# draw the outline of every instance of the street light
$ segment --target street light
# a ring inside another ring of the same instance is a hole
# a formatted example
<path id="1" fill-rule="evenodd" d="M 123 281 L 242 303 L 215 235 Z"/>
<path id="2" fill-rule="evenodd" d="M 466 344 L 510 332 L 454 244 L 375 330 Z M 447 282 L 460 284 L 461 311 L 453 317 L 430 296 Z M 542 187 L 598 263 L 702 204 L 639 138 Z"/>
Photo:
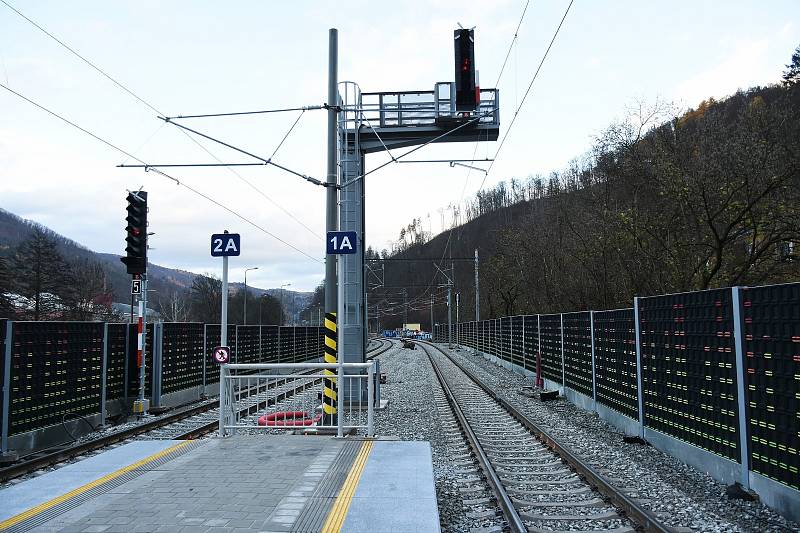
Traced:
<path id="1" fill-rule="evenodd" d="M 281 291 L 280 320 L 280 325 L 283 325 L 283 303 L 284 299 L 285 287 L 291 286 L 291 283 L 287 283 L 280 286 Z"/>
<path id="2" fill-rule="evenodd" d="M 247 272 L 251 270 L 256 270 L 260 267 L 253 267 L 245 269 L 244 274 L 244 312 L 243 325 L 247 325 Z"/>

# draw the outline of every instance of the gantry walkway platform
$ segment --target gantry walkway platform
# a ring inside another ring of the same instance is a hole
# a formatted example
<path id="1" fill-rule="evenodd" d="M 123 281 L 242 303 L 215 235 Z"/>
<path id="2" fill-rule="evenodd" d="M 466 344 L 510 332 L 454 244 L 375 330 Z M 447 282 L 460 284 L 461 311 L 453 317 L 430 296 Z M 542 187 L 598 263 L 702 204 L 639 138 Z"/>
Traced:
<path id="1" fill-rule="evenodd" d="M 134 441 L 0 490 L 0 531 L 83 532 L 186 532 L 248 531 L 439 532 L 439 521 L 429 443 L 290 435 L 240 435 L 228 438 L 193 441 Z"/>

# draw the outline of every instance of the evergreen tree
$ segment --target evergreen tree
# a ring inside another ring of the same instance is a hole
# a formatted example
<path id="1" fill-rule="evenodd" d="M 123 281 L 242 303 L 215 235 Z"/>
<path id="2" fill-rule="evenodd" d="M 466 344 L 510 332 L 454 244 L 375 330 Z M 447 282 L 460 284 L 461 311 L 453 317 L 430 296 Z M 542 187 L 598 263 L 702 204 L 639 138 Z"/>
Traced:
<path id="1" fill-rule="evenodd" d="M 793 53 L 790 64 L 786 65 L 787 69 L 783 75 L 784 84 L 793 86 L 800 83 L 800 46 L 798 46 Z"/>
<path id="2" fill-rule="evenodd" d="M 13 318 L 13 309 L 10 300 L 5 294 L 11 292 L 10 277 L 8 269 L 8 265 L 6 259 L 0 256 L 0 318 Z"/>
<path id="3" fill-rule="evenodd" d="M 59 296 L 66 292 L 69 269 L 68 265 L 58 250 L 56 241 L 39 228 L 35 228 L 30 237 L 19 245 L 12 261 L 12 284 L 20 294 L 31 299 L 31 305 L 25 314 L 32 320 L 38 320 L 59 317 L 63 314 L 63 306 L 60 302 Z"/>

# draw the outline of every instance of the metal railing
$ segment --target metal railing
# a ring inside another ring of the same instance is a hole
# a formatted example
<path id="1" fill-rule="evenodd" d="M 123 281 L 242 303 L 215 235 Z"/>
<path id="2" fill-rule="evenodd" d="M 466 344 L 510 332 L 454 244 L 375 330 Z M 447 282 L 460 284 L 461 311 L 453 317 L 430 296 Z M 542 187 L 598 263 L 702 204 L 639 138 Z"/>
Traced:
<path id="1" fill-rule="evenodd" d="M 358 128 L 362 121 L 374 128 L 384 128 L 436 126 L 439 120 L 464 115 L 456 111 L 455 96 L 452 82 L 437 83 L 434 90 L 424 91 L 365 92 L 358 95 L 356 118 L 345 119 L 343 126 L 346 129 Z M 478 118 L 478 124 L 499 125 L 499 104 L 498 91 L 494 89 L 480 89 L 480 102 L 472 116 Z"/>
<path id="2" fill-rule="evenodd" d="M 341 436 L 352 430 L 364 430 L 367 436 L 374 435 L 374 409 L 376 401 L 375 388 L 376 369 L 375 361 L 363 363 L 340 363 L 230 364 L 220 366 L 220 379 L 219 435 L 223 437 L 235 434 L 240 430 L 256 430 L 267 431 L 278 430 L 323 429 Z M 323 415 L 322 406 L 323 383 L 325 379 L 330 380 L 337 389 L 336 416 Z M 324 374 L 325 369 L 335 374 Z M 298 373 L 307 369 L 310 373 Z"/>

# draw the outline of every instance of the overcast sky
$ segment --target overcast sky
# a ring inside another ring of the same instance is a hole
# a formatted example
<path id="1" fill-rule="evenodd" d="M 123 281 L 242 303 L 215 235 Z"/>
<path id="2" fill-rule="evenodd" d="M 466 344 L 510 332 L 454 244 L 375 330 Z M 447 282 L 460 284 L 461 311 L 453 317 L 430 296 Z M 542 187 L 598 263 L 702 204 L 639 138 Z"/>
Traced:
<path id="1" fill-rule="evenodd" d="M 458 22 L 476 28 L 476 60 L 483 88 L 494 85 L 524 6 L 524 0 L 481 2 L 424 1 L 256 2 L 59 1 L 5 0 L 162 112 L 171 115 L 264 109 L 322 104 L 326 98 L 328 28 L 339 28 L 340 80 L 355 80 L 363 91 L 431 90 L 435 82 L 453 79 L 452 31 Z M 226 169 L 176 169 L 169 174 L 225 205 L 318 260 L 312 260 L 160 175 L 117 167 L 126 157 L 0 88 L 0 207 L 41 223 L 99 252 L 123 253 L 125 189 L 144 187 L 150 194 L 151 262 L 198 272 L 218 272 L 222 264 L 209 256 L 209 235 L 226 229 L 242 234 L 243 256 L 231 260 L 231 280 L 240 281 L 244 267 L 258 266 L 247 282 L 264 288 L 289 283 L 296 289 L 312 289 L 323 277 L 324 190 L 273 167 L 237 169 L 260 193 Z M 588 149 L 594 136 L 622 116 L 634 101 L 664 99 L 685 109 L 710 96 L 723 97 L 742 87 L 776 82 L 800 39 L 800 3 L 795 0 L 739 1 L 678 0 L 667 2 L 577 0 L 486 183 L 559 169 Z M 150 163 L 214 162 L 212 158 L 174 127 L 160 123 L 156 113 L 103 77 L 0 2 L 0 82 Z M 441 230 L 439 209 L 477 191 L 483 175 L 447 165 L 392 165 L 367 177 L 367 242 L 383 249 L 413 217 L 422 217 L 426 229 Z M 500 84 L 503 135 L 569 0 L 531 1 Z M 298 113 L 193 120 L 190 125 L 268 158 Z M 325 112 L 307 111 L 274 160 L 319 179 L 325 176 Z M 415 154 L 424 159 L 472 157 L 474 143 L 430 146 Z M 203 141 L 203 145 L 225 162 L 248 162 L 246 157 Z M 492 157 L 498 143 L 485 143 L 477 149 L 477 157 Z M 367 156 L 367 169 L 386 161 L 384 154 Z"/>

